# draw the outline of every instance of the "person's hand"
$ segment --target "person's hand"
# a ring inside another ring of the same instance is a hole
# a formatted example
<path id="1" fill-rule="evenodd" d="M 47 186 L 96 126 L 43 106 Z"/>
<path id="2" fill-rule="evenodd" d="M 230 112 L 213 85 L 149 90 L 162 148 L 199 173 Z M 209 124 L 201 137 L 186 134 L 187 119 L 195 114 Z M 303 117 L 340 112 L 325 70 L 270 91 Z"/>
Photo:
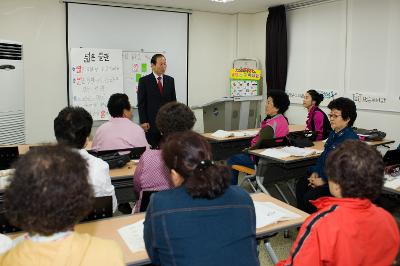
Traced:
<path id="1" fill-rule="evenodd" d="M 320 178 L 318 174 L 314 172 L 315 173 L 312 173 L 308 179 L 309 182 L 309 186 L 313 187 L 313 188 L 321 186 L 325 184 L 325 181 L 321 178 Z"/>
<path id="2" fill-rule="evenodd" d="M 150 127 L 149 123 L 144 123 L 140 125 L 146 133 L 147 132 L 149 132 L 147 131 L 151 128 Z"/>

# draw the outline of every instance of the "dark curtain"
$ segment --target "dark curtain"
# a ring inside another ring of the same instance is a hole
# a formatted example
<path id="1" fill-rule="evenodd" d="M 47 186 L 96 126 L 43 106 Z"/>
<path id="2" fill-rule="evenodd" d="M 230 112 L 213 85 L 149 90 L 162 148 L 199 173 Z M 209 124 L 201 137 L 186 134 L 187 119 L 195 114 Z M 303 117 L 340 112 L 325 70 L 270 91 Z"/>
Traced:
<path id="1" fill-rule="evenodd" d="M 266 26 L 266 76 L 267 90 L 280 90 L 285 91 L 287 75 L 288 56 L 287 53 L 287 38 L 286 15 L 284 4 L 279 6 L 268 8 L 269 13 Z"/>

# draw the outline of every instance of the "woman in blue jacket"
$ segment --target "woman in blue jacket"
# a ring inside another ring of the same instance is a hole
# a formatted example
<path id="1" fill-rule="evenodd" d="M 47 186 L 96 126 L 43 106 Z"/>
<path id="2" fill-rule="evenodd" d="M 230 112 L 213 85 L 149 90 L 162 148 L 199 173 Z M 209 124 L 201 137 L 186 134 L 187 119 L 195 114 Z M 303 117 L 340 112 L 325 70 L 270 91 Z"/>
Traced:
<path id="1" fill-rule="evenodd" d="M 310 167 L 308 175 L 299 179 L 296 188 L 297 207 L 305 212 L 312 213 L 316 211 L 316 208 L 308 201 L 317 199 L 321 197 L 330 195 L 325 172 L 325 162 L 330 152 L 336 148 L 339 144 L 348 139 L 353 139 L 358 140 L 357 134 L 351 129 L 357 116 L 356 106 L 354 102 L 348 98 L 340 97 L 330 102 L 328 107 L 331 111 L 329 117 L 332 130 L 324 146 L 324 151 L 318 159 L 315 166 Z"/>
<path id="2" fill-rule="evenodd" d="M 162 155 L 167 166 L 171 171 L 171 181 L 175 188 L 170 190 L 157 192 L 151 196 L 144 224 L 144 238 L 147 252 L 153 264 L 166 266 L 170 265 L 183 266 L 189 265 L 194 266 L 213 265 L 248 266 L 259 265 L 257 250 L 254 206 L 249 194 L 239 187 L 235 186 L 229 186 L 230 180 L 229 170 L 225 167 L 215 165 L 211 157 L 211 147 L 202 136 L 191 131 L 169 135 L 162 147 Z"/>

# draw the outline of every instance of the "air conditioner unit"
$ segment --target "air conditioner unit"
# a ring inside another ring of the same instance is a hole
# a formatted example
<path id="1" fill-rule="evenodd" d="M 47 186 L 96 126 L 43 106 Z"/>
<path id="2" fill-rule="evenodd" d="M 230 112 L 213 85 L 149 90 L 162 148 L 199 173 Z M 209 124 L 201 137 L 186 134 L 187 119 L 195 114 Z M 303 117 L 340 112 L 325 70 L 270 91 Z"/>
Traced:
<path id="1" fill-rule="evenodd" d="M 0 111 L 0 144 L 21 144 L 25 143 L 25 113 L 23 63 L 22 43 L 11 41 L 0 40 Z"/>

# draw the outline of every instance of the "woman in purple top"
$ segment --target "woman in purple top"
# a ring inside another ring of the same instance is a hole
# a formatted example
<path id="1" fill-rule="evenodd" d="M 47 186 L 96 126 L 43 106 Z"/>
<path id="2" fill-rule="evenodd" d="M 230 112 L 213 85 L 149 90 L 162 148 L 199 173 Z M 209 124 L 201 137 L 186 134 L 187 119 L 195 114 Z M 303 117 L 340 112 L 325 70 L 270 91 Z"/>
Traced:
<path id="1" fill-rule="evenodd" d="M 173 187 L 170 181 L 170 171 L 163 161 L 162 157 L 161 150 L 157 149 L 152 149 L 154 150 L 147 149 L 142 155 L 135 171 L 133 179 L 135 193 L 138 198 L 135 206 L 134 213 L 139 212 L 142 198 L 143 191 L 160 191 L 169 189 Z M 181 103 L 175 102 L 171 102 L 164 105 L 159 111 L 156 118 L 156 124 L 162 135 L 161 146 L 162 148 L 162 143 L 165 138 L 172 133 L 187 131 L 192 129 L 196 121 L 195 115 L 189 107 Z"/>
<path id="2" fill-rule="evenodd" d="M 308 115 L 306 123 L 306 130 L 310 130 L 316 132 L 316 140 L 321 140 L 326 139 L 329 135 L 331 128 L 328 117 L 318 106 L 323 101 L 324 97 L 323 95 L 314 90 L 309 90 L 305 93 L 303 101 L 303 105 L 308 111 Z"/>

